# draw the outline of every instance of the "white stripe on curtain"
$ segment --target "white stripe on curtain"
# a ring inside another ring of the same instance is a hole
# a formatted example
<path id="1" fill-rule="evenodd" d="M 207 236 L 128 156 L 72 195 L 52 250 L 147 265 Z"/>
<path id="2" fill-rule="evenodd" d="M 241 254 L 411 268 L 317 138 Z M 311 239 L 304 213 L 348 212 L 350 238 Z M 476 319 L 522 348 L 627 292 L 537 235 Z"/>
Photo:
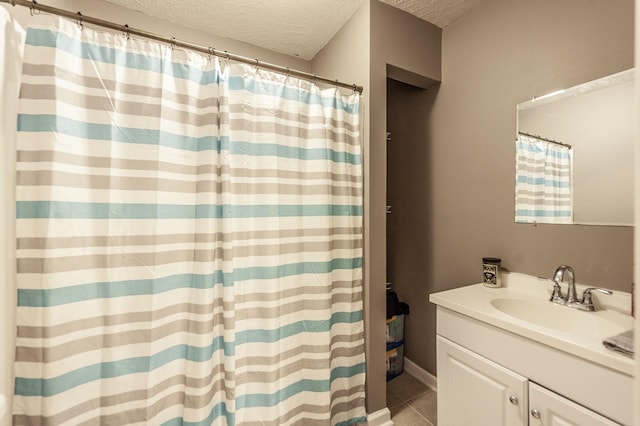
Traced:
<path id="1" fill-rule="evenodd" d="M 17 205 L 18 329 L 14 424 L 107 424 L 220 425 L 353 424 L 364 421 L 364 342 L 362 288 L 362 187 L 358 94 L 341 95 L 337 89 L 322 90 L 309 82 L 236 63 L 221 69 L 217 60 L 154 43 L 78 27 L 74 22 L 38 15 L 28 30 L 18 121 Z"/>
<path id="2" fill-rule="evenodd" d="M 568 147 L 546 141 L 529 135 L 519 134 L 516 144 L 516 205 L 515 210 L 516 222 L 533 223 L 573 223 L 572 201 L 572 149 Z"/>

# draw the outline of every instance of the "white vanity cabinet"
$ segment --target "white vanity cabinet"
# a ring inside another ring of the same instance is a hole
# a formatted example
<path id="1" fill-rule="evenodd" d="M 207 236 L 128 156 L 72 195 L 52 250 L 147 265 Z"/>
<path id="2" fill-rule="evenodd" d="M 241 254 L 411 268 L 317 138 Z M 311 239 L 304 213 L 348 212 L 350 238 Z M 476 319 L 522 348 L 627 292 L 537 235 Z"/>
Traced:
<path id="1" fill-rule="evenodd" d="M 438 390 L 438 423 L 443 426 L 489 425 L 502 426 L 611 426 L 619 425 L 600 415 L 529 380 L 524 377 L 445 338 L 437 336 Z"/>
<path id="2" fill-rule="evenodd" d="M 528 379 L 517 374 L 448 340 L 437 336 L 438 418 L 439 425 L 452 426 L 478 425 L 515 426 L 527 425 L 527 394 Z"/>
<path id="3" fill-rule="evenodd" d="M 633 378 L 629 375 L 557 349 L 438 305 L 437 310 L 437 360 L 438 426 L 498 425 L 517 426 L 521 425 L 544 426 L 586 426 L 633 425 L 632 412 Z"/>

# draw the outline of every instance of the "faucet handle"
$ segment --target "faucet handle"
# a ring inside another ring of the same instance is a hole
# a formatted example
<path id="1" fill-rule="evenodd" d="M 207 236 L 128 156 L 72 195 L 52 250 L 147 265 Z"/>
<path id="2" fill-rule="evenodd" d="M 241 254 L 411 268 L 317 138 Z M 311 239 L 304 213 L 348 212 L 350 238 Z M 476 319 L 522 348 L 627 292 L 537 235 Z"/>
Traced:
<path id="1" fill-rule="evenodd" d="M 565 304 L 565 298 L 562 293 L 561 287 L 558 281 L 554 278 L 549 278 L 538 276 L 537 280 L 549 282 L 554 283 L 551 295 L 549 301 L 560 304 Z"/>
<path id="2" fill-rule="evenodd" d="M 558 282 L 554 280 L 549 280 L 554 283 L 552 293 L 549 300 L 552 302 L 557 303 L 564 304 L 565 302 L 565 298 L 562 293 L 561 287 Z"/>
<path id="3" fill-rule="evenodd" d="M 597 291 L 601 293 L 609 295 L 613 294 L 613 292 L 609 290 L 602 288 L 590 287 L 584 290 L 581 303 L 585 309 L 583 310 L 595 311 L 595 307 L 593 303 L 592 296 L 592 291 Z"/>

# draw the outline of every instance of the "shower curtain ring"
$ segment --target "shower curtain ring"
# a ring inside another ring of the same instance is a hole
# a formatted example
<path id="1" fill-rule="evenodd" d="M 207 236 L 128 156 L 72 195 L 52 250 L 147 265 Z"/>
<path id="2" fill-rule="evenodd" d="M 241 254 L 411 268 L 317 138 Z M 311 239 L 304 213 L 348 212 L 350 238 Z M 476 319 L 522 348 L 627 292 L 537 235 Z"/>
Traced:
<path id="1" fill-rule="evenodd" d="M 83 16 L 81 12 L 79 11 L 78 10 L 77 14 L 79 17 L 78 26 L 79 24 L 80 29 L 83 29 Z"/>
<path id="2" fill-rule="evenodd" d="M 209 58 L 211 61 L 215 55 L 215 49 L 213 47 L 209 47 L 208 50 L 209 54 Z"/>
<path id="3" fill-rule="evenodd" d="M 177 47 L 176 43 L 176 39 L 177 38 L 173 37 L 171 39 L 171 49 L 173 50 Z"/>
<path id="4" fill-rule="evenodd" d="M 35 11 L 37 6 L 37 2 L 36 0 L 32 0 L 30 7 L 30 12 L 31 16 L 34 16 Z"/>
<path id="5" fill-rule="evenodd" d="M 255 62 L 256 71 L 258 71 L 259 67 L 259 61 L 256 57 Z"/>
<path id="6" fill-rule="evenodd" d="M 130 29 L 127 23 L 123 26 L 125 27 L 125 31 L 124 31 L 126 38 L 126 40 L 130 40 Z"/>

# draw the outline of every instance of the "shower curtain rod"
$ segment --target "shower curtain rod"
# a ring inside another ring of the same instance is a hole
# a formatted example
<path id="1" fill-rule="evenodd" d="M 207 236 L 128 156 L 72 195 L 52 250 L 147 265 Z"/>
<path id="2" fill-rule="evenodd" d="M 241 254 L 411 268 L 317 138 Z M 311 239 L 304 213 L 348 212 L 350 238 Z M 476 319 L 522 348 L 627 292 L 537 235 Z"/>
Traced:
<path id="1" fill-rule="evenodd" d="M 80 25 L 86 23 L 103 27 L 118 31 L 121 31 L 127 35 L 134 35 L 169 44 L 173 47 L 179 47 L 218 57 L 224 58 L 238 62 L 255 65 L 259 67 L 283 74 L 310 80 L 314 82 L 320 82 L 340 87 L 352 89 L 360 94 L 363 92 L 363 87 L 355 84 L 350 84 L 294 69 L 230 53 L 226 51 L 221 51 L 213 48 L 162 36 L 157 34 L 130 27 L 126 24 L 122 25 L 92 17 L 84 15 L 80 12 L 75 13 L 65 10 L 41 4 L 34 0 L 0 0 L 0 3 L 6 3 L 14 6 L 18 5 L 30 8 L 32 12 L 35 10 L 68 18 L 78 20 Z"/>
<path id="2" fill-rule="evenodd" d="M 568 144 L 560 142 L 554 140 L 541 137 L 541 136 L 529 134 L 524 132 L 518 132 L 518 134 L 539 139 L 550 143 L 560 145 L 568 148 L 570 149 L 573 147 L 569 144 Z"/>

